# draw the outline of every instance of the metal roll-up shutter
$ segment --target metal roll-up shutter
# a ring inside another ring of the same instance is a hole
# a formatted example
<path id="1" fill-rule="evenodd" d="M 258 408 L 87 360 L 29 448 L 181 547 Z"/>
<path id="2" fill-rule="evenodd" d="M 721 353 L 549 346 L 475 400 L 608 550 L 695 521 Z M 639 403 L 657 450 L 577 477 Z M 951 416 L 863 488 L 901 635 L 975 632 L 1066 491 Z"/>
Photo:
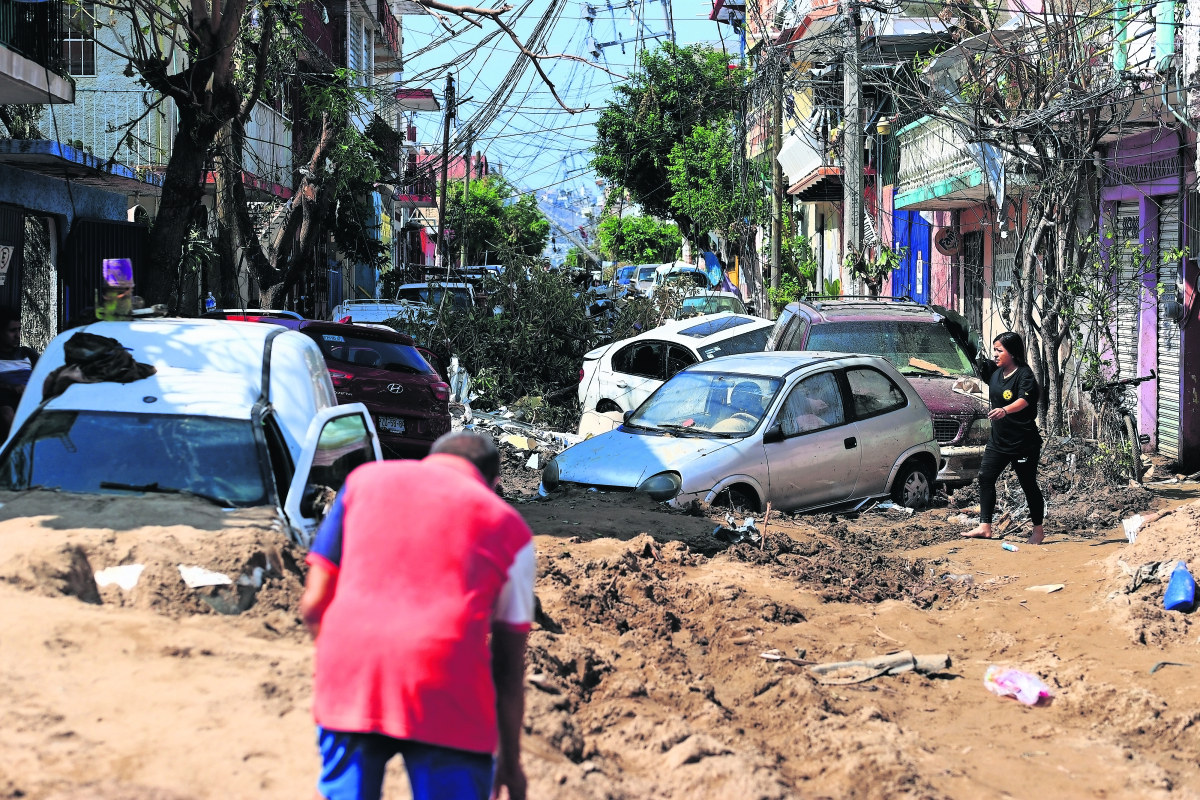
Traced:
<path id="1" fill-rule="evenodd" d="M 1157 447 L 1160 455 L 1178 459 L 1181 425 L 1180 419 L 1181 405 L 1180 358 L 1181 332 L 1179 326 L 1164 315 L 1162 300 L 1172 299 L 1179 284 L 1179 262 L 1159 263 L 1158 280 L 1163 289 L 1160 299 L 1157 326 Z M 1180 246 L 1180 226 L 1181 210 L 1178 195 L 1160 200 L 1158 249 L 1162 255 Z"/>
<path id="2" fill-rule="evenodd" d="M 92 320 L 92 315 L 83 312 L 94 308 L 97 295 L 103 291 L 102 265 L 105 258 L 129 258 L 132 262 L 136 293 L 145 273 L 145 256 L 148 251 L 148 229 L 145 224 L 119 221 L 81 219 L 74 222 L 67 238 L 66 246 L 60 254 L 58 268 L 59 282 L 60 329 L 64 329 L 84 319 Z"/>
<path id="3" fill-rule="evenodd" d="M 1137 377 L 1139 341 L 1139 299 L 1133 285 L 1138 272 L 1141 235 L 1141 226 L 1139 202 L 1119 202 L 1116 208 L 1118 276 L 1120 288 L 1117 304 L 1117 327 L 1116 334 L 1119 377 L 1123 379 Z"/>

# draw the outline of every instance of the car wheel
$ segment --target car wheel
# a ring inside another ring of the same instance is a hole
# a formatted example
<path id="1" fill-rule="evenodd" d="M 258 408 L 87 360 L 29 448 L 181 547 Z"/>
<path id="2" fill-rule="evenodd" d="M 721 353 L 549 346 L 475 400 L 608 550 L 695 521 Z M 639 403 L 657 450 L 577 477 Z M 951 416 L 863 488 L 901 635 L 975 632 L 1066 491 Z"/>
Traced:
<path id="1" fill-rule="evenodd" d="M 928 506 L 932 495 L 932 480 L 926 467 L 916 462 L 906 462 L 899 471 L 892 487 L 892 498 L 894 502 L 904 507 L 917 509 Z"/>
<path id="2" fill-rule="evenodd" d="M 722 491 L 714 498 L 713 505 L 728 508 L 735 511 L 751 511 L 755 512 L 759 511 L 757 498 L 752 492 L 748 492 L 736 485 Z"/>

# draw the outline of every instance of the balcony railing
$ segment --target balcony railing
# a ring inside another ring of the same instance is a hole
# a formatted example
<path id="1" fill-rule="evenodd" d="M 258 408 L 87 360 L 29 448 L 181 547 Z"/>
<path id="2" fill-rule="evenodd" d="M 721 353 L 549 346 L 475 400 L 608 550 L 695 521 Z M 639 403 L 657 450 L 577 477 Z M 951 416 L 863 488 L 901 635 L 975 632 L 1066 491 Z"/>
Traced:
<path id="1" fill-rule="evenodd" d="M 13 0 L 0 0 L 0 44 L 64 77 L 67 75 L 62 52 L 65 25 L 63 0 L 48 0 L 44 2 L 17 2 Z"/>
<path id="2" fill-rule="evenodd" d="M 76 88 L 75 104 L 55 107 L 53 120 L 46 111 L 39 122 L 40 128 L 65 144 L 90 153 L 103 161 L 111 160 L 137 170 L 162 171 L 169 159 L 177 124 L 174 102 L 152 91 Z"/>
<path id="3" fill-rule="evenodd" d="M 925 118 L 901 130 L 898 136 L 900 148 L 900 167 L 897 179 L 897 192 L 902 193 L 911 187 L 928 186 L 965 175 L 980 169 L 969 149 L 966 141 L 949 121 L 933 118 Z"/>
<path id="4" fill-rule="evenodd" d="M 387 0 L 377 0 L 377 19 L 380 25 L 380 33 L 393 54 L 398 56 L 401 52 L 400 36 L 398 23 L 392 13 Z"/>
<path id="5" fill-rule="evenodd" d="M 261 102 L 256 105 L 246 126 L 246 146 L 243 154 L 244 170 L 269 183 L 290 187 L 292 182 L 292 133 L 287 117 Z"/>

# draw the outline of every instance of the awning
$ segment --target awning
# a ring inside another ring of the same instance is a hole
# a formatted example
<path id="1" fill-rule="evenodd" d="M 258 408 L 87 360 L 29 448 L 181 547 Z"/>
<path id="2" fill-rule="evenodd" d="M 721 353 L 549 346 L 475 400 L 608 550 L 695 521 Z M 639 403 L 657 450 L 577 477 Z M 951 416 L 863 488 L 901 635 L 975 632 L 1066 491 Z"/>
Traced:
<path id="1" fill-rule="evenodd" d="M 68 179 L 78 184 L 155 196 L 160 195 L 164 173 L 138 170 L 118 163 L 110 163 L 91 154 L 63 143 L 50 140 L 0 140 L 0 164 L 61 179 Z"/>
<path id="2" fill-rule="evenodd" d="M 436 97 L 431 89 L 397 89 L 394 96 L 399 107 L 404 110 L 423 111 L 440 111 L 440 105 Z"/>
<path id="3" fill-rule="evenodd" d="M 789 180 L 794 176 L 799 179 L 808 174 L 822 165 L 822 155 L 812 145 L 803 131 L 797 130 L 786 138 L 777 157 L 780 164 Z"/>
<path id="4" fill-rule="evenodd" d="M 810 172 L 789 187 L 788 193 L 803 202 L 834 202 L 843 200 L 842 171 L 840 167 L 822 166 Z"/>

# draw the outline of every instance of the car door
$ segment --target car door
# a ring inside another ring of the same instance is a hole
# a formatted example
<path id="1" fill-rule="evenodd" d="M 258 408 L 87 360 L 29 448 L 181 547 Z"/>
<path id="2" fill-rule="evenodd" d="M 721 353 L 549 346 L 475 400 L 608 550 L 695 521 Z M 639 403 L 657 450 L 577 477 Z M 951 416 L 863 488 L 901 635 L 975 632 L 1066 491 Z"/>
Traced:
<path id="1" fill-rule="evenodd" d="M 876 368 L 868 366 L 847 367 L 844 373 L 847 404 L 858 430 L 861 451 L 858 483 L 854 491 L 855 496 L 863 497 L 885 493 L 891 470 L 900 454 L 917 442 L 913 438 L 911 425 L 907 425 L 902 412 L 908 405 L 907 395 L 892 379 Z"/>
<path id="2" fill-rule="evenodd" d="M 768 466 L 769 498 L 776 507 L 785 510 L 830 504 L 848 499 L 853 493 L 858 475 L 861 451 L 856 425 L 846 413 L 838 370 L 828 370 L 801 379 L 791 389 L 774 422 L 782 428 L 783 440 L 765 444 Z"/>
<path id="3" fill-rule="evenodd" d="M 624 411 L 635 410 L 665 379 L 666 343 L 658 340 L 638 340 L 618 350 L 611 360 L 612 373 L 608 378 L 611 383 L 608 387 L 609 395 Z"/>
<path id="4" fill-rule="evenodd" d="M 302 451 L 284 505 L 284 511 L 291 525 L 293 540 L 305 547 L 309 547 L 318 527 L 320 515 L 313 505 L 328 488 L 335 493 L 341 490 L 349 473 L 356 467 L 364 463 L 383 460 L 378 437 L 367 408 L 361 402 L 330 407 L 319 411 L 310 424 Z"/>

